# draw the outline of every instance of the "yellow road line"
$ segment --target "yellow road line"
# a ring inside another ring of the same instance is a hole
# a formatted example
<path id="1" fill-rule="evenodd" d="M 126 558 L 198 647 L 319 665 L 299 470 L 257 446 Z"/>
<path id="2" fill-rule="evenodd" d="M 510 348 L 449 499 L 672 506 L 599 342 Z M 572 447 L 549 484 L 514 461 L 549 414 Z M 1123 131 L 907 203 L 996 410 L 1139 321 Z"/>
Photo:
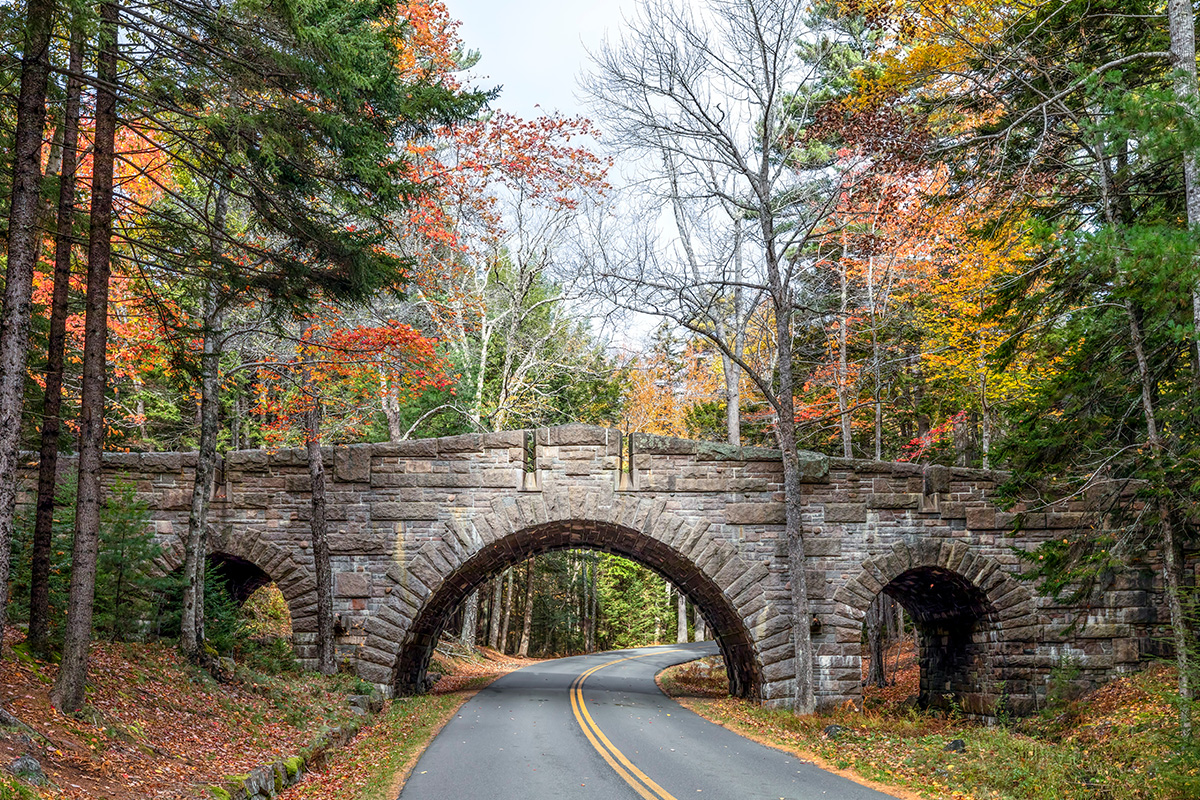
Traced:
<path id="1" fill-rule="evenodd" d="M 677 800 L 665 790 L 634 765 L 629 760 L 602 732 L 591 716 L 584 702 L 582 691 L 583 684 L 589 676 L 602 669 L 615 664 L 634 659 L 678 651 L 671 650 L 617 659 L 589 669 L 576 678 L 571 687 L 570 694 L 574 716 L 591 744 L 622 779 L 626 781 L 644 800 Z"/>

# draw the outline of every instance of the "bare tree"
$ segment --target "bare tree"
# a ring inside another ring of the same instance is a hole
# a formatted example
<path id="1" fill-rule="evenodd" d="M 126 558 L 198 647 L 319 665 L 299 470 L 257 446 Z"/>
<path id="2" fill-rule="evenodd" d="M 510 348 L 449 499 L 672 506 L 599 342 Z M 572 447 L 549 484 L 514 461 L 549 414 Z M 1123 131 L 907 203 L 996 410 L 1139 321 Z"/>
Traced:
<path id="1" fill-rule="evenodd" d="M 808 28 L 802 4 L 780 0 L 715 0 L 687 5 L 673 0 L 646 0 L 619 43 L 606 45 L 593 55 L 594 67 L 584 86 L 627 154 L 642 157 L 648 184 L 681 199 L 691 210 L 684 215 L 713 225 L 723 216 L 729 223 L 728 247 L 712 249 L 694 260 L 656 242 L 656 218 L 651 213 L 647 233 L 624 248 L 601 221 L 588 263 L 598 290 L 621 308 L 652 313 L 708 339 L 758 389 L 774 411 L 776 437 L 782 452 L 796 671 L 793 705 L 800 714 L 815 711 L 812 644 L 800 489 L 806 466 L 797 446 L 795 396 L 798 377 L 792 340 L 813 292 L 810 246 L 819 226 L 828 234 L 829 214 L 853 171 L 819 146 L 808 147 L 800 130 L 821 101 L 818 90 L 829 66 L 828 51 Z M 728 299 L 736 290 L 763 302 L 754 310 L 768 320 L 756 349 L 774 353 L 769 364 L 751 363 L 729 334 Z"/>

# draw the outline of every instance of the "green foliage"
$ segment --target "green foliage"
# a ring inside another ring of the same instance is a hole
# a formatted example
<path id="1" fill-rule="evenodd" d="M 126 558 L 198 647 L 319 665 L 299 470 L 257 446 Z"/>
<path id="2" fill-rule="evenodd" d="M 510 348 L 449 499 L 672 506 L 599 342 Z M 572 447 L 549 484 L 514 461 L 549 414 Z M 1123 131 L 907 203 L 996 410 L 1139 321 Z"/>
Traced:
<path id="1" fill-rule="evenodd" d="M 152 616 L 158 597 L 176 584 L 178 578 L 158 574 L 154 561 L 163 553 L 149 524 L 148 504 L 136 497 L 135 487 L 126 483 L 116 483 L 108 489 L 102 510 L 94 606 L 94 627 L 97 634 L 115 641 L 129 641 L 141 637 L 141 626 Z"/>
<path id="2" fill-rule="evenodd" d="M 231 655 L 248 637 L 248 626 L 237 601 L 230 590 L 229 583 L 218 566 L 210 560 L 206 563 L 204 592 L 205 634 L 207 644 L 222 655 Z"/>
<path id="3" fill-rule="evenodd" d="M 106 492 L 101 513 L 93 623 L 96 635 L 117 641 L 129 641 L 143 638 L 154 628 L 146 629 L 158 612 L 160 596 L 177 588 L 177 577 L 158 575 L 154 562 L 163 552 L 155 540 L 146 503 L 137 499 L 135 486 L 117 481 Z M 58 486 L 52 532 L 50 599 L 51 641 L 60 641 L 70 580 L 71 549 L 74 521 L 75 481 L 65 481 Z M 16 620 L 29 619 L 30 551 L 32 540 L 32 509 L 26 509 L 16 529 L 13 553 L 14 570 L 10 612 Z"/>
<path id="4" fill-rule="evenodd" d="M 675 608 L 664 579 L 648 568 L 623 557 L 605 553 L 601 555 L 601 568 L 599 574 L 600 619 L 597 638 L 600 649 L 614 649 L 634 647 L 653 643 L 667 636 L 673 641 L 676 621 Z"/>

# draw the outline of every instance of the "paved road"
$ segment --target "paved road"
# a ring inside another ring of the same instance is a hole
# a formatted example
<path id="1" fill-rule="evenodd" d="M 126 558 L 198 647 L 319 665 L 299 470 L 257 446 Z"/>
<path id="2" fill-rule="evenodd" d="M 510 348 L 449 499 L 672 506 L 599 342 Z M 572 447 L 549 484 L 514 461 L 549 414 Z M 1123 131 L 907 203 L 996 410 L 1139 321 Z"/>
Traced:
<path id="1" fill-rule="evenodd" d="M 602 653 L 543 662 L 504 676 L 473 697 L 437 736 L 416 765 L 400 796 L 401 800 L 467 800 L 472 797 L 505 800 L 555 800 L 566 797 L 659 800 L 705 797 L 711 800 L 777 800 L 886 800 L 890 797 L 743 738 L 688 711 L 661 693 L 652 677 L 663 668 L 717 652 L 712 642 Z"/>

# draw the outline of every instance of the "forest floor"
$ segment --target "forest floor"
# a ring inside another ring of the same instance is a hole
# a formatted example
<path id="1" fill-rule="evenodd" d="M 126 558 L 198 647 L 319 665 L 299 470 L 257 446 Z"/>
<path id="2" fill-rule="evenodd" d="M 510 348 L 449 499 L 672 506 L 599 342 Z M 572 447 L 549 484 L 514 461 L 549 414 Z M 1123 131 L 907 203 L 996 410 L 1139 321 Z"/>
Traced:
<path id="1" fill-rule="evenodd" d="M 988 726 L 951 714 L 918 711 L 915 704 L 920 672 L 911 640 L 887 653 L 889 687 L 865 689 L 864 712 L 849 709 L 802 718 L 783 710 L 771 710 L 728 696 L 724 669 L 718 657 L 675 667 L 660 674 L 659 683 L 667 693 L 701 715 L 757 741 L 795 753 L 799 757 L 894 794 L 958 800 L 1181 800 L 1200 797 L 1200 749 L 1178 739 L 1174 670 L 1161 665 L 1112 682 L 1082 697 L 1060 699 L 1041 714 Z M 831 724 L 841 728 L 831 737 L 825 731 Z"/>
<path id="2" fill-rule="evenodd" d="M 370 689 L 352 676 L 291 672 L 267 676 L 242 667 L 222 682 L 184 661 L 170 644 L 94 644 L 90 658 L 87 702 L 80 715 L 66 715 L 53 708 L 48 697 L 58 666 L 29 656 L 20 630 L 8 629 L 4 657 L 0 662 L 0 706 L 36 732 L 0 727 L 0 766 L 26 754 L 38 759 L 51 784 L 35 791 L 0 768 L 0 798 L 63 800 L 134 800 L 208 797 L 202 786 L 299 753 L 330 729 L 358 719 L 348 696 Z M 447 673 L 430 694 L 413 700 L 397 700 L 364 726 L 346 748 L 326 755 L 324 767 L 290 790 L 286 798 L 394 798 L 396 794 L 372 793 L 372 785 L 386 791 L 411 756 L 413 760 L 444 721 L 480 686 L 529 662 L 484 650 L 477 658 L 436 658 L 434 668 Z M 381 743 L 399 741 L 405 744 L 395 753 Z"/>

